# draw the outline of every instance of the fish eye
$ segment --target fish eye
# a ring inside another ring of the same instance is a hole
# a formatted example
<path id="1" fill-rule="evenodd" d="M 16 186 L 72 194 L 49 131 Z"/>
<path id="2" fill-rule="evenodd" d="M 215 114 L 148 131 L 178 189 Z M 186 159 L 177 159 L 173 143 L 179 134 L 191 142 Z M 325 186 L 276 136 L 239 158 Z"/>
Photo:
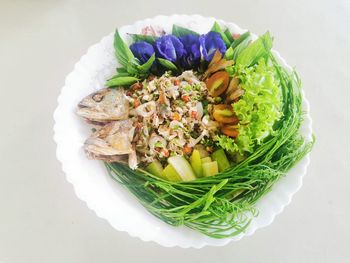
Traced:
<path id="1" fill-rule="evenodd" d="M 102 94 L 96 93 L 98 94 L 93 95 L 92 98 L 95 102 L 101 102 L 104 97 Z"/>

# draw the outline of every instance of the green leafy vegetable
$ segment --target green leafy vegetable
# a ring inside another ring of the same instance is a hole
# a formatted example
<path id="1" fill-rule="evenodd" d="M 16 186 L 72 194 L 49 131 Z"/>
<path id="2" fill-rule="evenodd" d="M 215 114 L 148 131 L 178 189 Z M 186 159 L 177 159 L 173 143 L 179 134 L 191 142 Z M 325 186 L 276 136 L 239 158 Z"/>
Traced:
<path id="1" fill-rule="evenodd" d="M 164 67 L 169 70 L 176 71 L 178 71 L 178 69 L 176 65 L 170 61 L 165 59 L 159 58 L 158 59 L 159 63 Z"/>
<path id="2" fill-rule="evenodd" d="M 216 32 L 220 34 L 223 40 L 227 47 L 229 47 L 231 44 L 230 40 L 228 38 L 224 32 L 222 30 L 219 24 L 215 21 L 213 27 L 211 28 L 211 32 L 212 31 Z"/>
<path id="3" fill-rule="evenodd" d="M 234 51 L 232 47 L 231 46 L 226 50 L 224 58 L 227 60 L 233 60 L 233 56 L 234 52 L 233 54 Z"/>
<path id="4" fill-rule="evenodd" d="M 118 61 L 122 66 L 127 67 L 129 61 L 134 58 L 134 57 L 131 51 L 128 46 L 122 39 L 120 35 L 118 30 L 116 30 L 114 37 L 114 46 L 116 58 L 118 59 Z"/>
<path id="5" fill-rule="evenodd" d="M 117 29 L 114 38 L 114 42 L 115 54 L 118 61 L 122 67 L 117 68 L 117 74 L 113 76 L 110 80 L 108 80 L 106 84 L 108 87 L 117 86 L 123 86 L 135 83 L 139 78 L 144 78 L 148 76 L 150 69 L 153 64 L 155 60 L 155 53 L 150 57 L 148 61 L 141 65 L 139 60 L 133 55 L 130 49 L 126 43 L 122 39 Z M 139 38 L 143 35 L 132 35 L 133 38 Z"/>
<path id="6" fill-rule="evenodd" d="M 280 88 L 275 76 L 275 71 L 273 67 L 266 65 L 265 61 L 262 58 L 255 66 L 248 68 L 240 68 L 236 73 L 241 80 L 240 86 L 244 90 L 244 94 L 240 100 L 232 105 L 234 110 L 240 121 L 239 128 L 238 127 L 239 135 L 236 140 L 231 139 L 225 140 L 223 135 L 218 138 L 218 145 L 226 150 L 239 151 L 241 154 L 245 152 L 253 152 L 256 145 L 260 145 L 265 138 L 269 135 L 274 134 L 273 124 L 282 117 L 282 101 Z"/>
<path id="7" fill-rule="evenodd" d="M 270 50 L 272 47 L 272 39 L 268 31 L 264 35 L 260 36 L 257 40 L 253 42 L 243 50 L 239 54 L 237 58 L 237 64 L 248 67 L 255 64 L 256 63 L 261 59 L 259 58 L 265 58 L 266 60 L 269 55 Z"/>
<path id="8" fill-rule="evenodd" d="M 236 61 L 238 57 L 242 52 L 244 50 L 247 48 L 250 42 L 250 39 L 248 38 L 246 38 L 241 42 L 234 48 L 233 47 L 233 52 L 232 56 L 235 61 Z"/>
<path id="9" fill-rule="evenodd" d="M 122 76 L 120 77 L 116 77 L 111 79 L 107 81 L 106 86 L 109 87 L 125 86 L 130 85 L 136 83 L 139 79 L 134 77 Z"/>
<path id="10" fill-rule="evenodd" d="M 148 59 L 147 63 L 146 61 L 143 65 L 138 66 L 138 70 L 143 73 L 147 73 L 153 64 L 155 60 L 155 54 L 154 54 Z"/>
<path id="11" fill-rule="evenodd" d="M 245 40 L 249 38 L 250 38 L 250 32 L 248 31 L 244 33 L 237 39 L 235 40 L 234 41 L 231 46 L 232 48 L 233 49 L 234 49 L 241 43 Z"/>
<path id="12" fill-rule="evenodd" d="M 155 43 L 155 41 L 160 37 L 149 35 L 133 34 L 129 34 L 132 38 L 134 42 L 140 41 L 144 41 L 149 43 L 151 44 Z"/>
<path id="13" fill-rule="evenodd" d="M 230 43 L 233 43 L 234 41 L 232 34 L 228 28 L 226 28 L 226 31 L 225 29 L 224 33 L 226 37 Z"/>
<path id="14" fill-rule="evenodd" d="M 225 135 L 217 135 L 214 137 L 214 141 L 215 139 L 217 145 L 228 152 L 233 153 L 239 151 L 237 144 L 235 143 L 235 139 L 232 138 Z"/>
<path id="15" fill-rule="evenodd" d="M 173 24 L 172 30 L 172 34 L 176 36 L 177 37 L 179 37 L 190 34 L 195 35 L 200 35 L 196 32 L 191 30 L 180 26 L 174 25 Z"/>
<path id="16" fill-rule="evenodd" d="M 111 79 L 113 79 L 121 77 L 130 77 L 130 74 L 126 72 L 122 72 L 118 73 L 118 71 L 115 75 L 110 78 Z"/>

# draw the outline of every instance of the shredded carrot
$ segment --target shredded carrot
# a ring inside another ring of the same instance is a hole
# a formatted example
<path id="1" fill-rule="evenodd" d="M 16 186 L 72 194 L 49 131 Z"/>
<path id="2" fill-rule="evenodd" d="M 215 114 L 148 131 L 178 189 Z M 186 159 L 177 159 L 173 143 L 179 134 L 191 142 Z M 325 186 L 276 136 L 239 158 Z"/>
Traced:
<path id="1" fill-rule="evenodd" d="M 197 111 L 192 111 L 191 113 L 191 117 L 197 119 L 198 115 Z"/>
<path id="2" fill-rule="evenodd" d="M 183 95 L 182 98 L 183 101 L 186 102 L 190 101 L 190 97 L 187 95 Z"/>
<path id="3" fill-rule="evenodd" d="M 134 106 L 135 108 L 138 107 L 141 103 L 139 99 L 134 99 Z"/>
<path id="4" fill-rule="evenodd" d="M 187 144 L 185 147 L 184 145 L 183 152 L 186 154 L 190 154 L 192 151 L 192 147 L 189 147 Z"/>
<path id="5" fill-rule="evenodd" d="M 139 90 L 143 88 L 143 84 L 139 82 L 138 82 L 134 84 L 130 87 L 132 90 Z"/>
<path id="6" fill-rule="evenodd" d="M 160 92 L 159 99 L 160 100 L 158 100 L 160 104 L 165 104 L 166 100 L 165 94 L 162 92 Z"/>
<path id="7" fill-rule="evenodd" d="M 179 113 L 175 112 L 174 114 L 173 112 L 172 119 L 175 120 L 180 121 L 181 117 L 180 117 Z"/>
<path id="8" fill-rule="evenodd" d="M 161 153 L 162 153 L 164 157 L 168 157 L 169 155 L 169 151 L 167 149 L 163 148 L 161 151 Z"/>
<path id="9" fill-rule="evenodd" d="M 176 79 L 174 81 L 174 85 L 178 86 L 180 84 L 180 80 Z"/>

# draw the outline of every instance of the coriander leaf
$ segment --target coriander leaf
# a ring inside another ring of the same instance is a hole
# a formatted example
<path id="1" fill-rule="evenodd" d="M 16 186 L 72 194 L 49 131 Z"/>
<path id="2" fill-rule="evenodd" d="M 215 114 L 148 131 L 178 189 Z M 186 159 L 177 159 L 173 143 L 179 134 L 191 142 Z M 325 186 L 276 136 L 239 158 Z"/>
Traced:
<path id="1" fill-rule="evenodd" d="M 106 86 L 109 87 L 126 86 L 130 85 L 137 82 L 139 79 L 134 77 L 130 77 L 124 76 L 123 77 L 119 77 L 113 78 L 107 81 Z"/>
<path id="2" fill-rule="evenodd" d="M 172 30 L 172 34 L 176 36 L 176 37 L 180 37 L 186 35 L 200 35 L 196 32 L 191 30 L 180 26 L 174 25 L 173 24 Z"/>

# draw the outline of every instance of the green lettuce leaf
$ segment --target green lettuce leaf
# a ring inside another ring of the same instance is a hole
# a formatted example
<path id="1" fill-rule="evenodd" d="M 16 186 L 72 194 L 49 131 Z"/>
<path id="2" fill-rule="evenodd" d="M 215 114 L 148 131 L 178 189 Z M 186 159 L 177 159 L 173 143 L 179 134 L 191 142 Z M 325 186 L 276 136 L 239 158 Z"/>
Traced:
<path id="1" fill-rule="evenodd" d="M 224 135 L 216 136 L 217 145 L 230 152 L 238 152 L 242 154 L 245 152 L 253 152 L 255 146 L 260 145 L 267 136 L 274 135 L 274 125 L 282 116 L 282 104 L 281 89 L 277 80 L 275 71 L 272 66 L 268 66 L 264 59 L 260 59 L 257 64 L 249 68 L 243 67 L 238 67 L 236 72 L 241 81 L 240 87 L 244 90 L 244 94 L 240 100 L 232 105 L 236 114 L 240 121 L 238 125 L 239 136 L 235 139 L 229 138 Z"/>

